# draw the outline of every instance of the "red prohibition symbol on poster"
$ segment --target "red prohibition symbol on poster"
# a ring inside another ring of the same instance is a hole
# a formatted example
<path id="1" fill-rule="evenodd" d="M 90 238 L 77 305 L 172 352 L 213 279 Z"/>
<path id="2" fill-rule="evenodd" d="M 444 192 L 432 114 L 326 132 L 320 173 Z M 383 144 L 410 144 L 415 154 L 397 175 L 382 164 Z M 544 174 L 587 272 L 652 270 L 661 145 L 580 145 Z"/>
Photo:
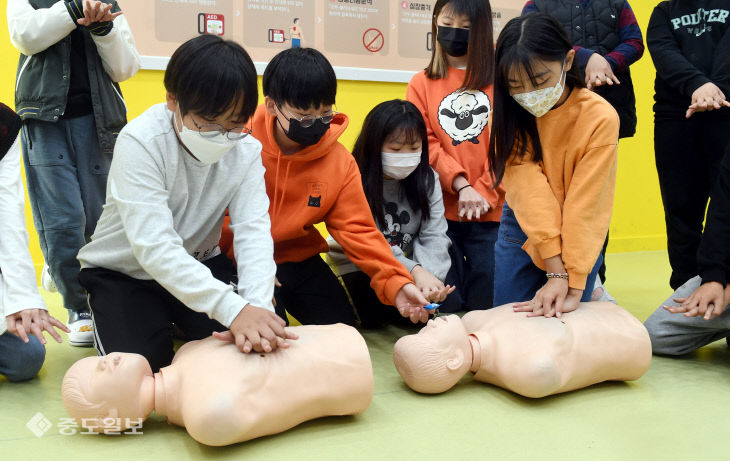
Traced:
<path id="1" fill-rule="evenodd" d="M 376 53 L 383 49 L 384 45 L 384 37 L 383 33 L 379 30 L 375 28 L 371 28 L 366 30 L 363 36 L 363 44 L 367 50 L 371 52 Z"/>

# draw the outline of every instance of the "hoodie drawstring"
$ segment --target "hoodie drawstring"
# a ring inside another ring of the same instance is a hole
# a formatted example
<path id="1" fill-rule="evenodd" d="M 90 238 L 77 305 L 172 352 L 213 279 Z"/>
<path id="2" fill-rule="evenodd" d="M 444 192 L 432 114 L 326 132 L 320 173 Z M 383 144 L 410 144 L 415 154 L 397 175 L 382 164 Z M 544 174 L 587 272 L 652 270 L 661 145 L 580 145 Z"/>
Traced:
<path id="1" fill-rule="evenodd" d="M 276 167 L 275 171 L 274 194 L 273 200 L 271 202 L 272 209 L 271 216 L 272 221 L 277 213 L 278 209 L 277 205 L 278 185 L 279 169 L 281 156 L 280 152 L 277 156 Z"/>
<path id="2" fill-rule="evenodd" d="M 278 212 L 281 208 L 283 204 L 286 193 L 286 186 L 288 182 L 289 173 L 290 173 L 291 162 L 287 162 L 287 165 L 285 173 L 283 186 L 284 186 L 282 193 L 276 208 L 278 215 Z"/>
<path id="3" fill-rule="evenodd" d="M 272 221 L 277 218 L 280 210 L 284 201 L 286 193 L 286 185 L 288 182 L 289 173 L 290 173 L 291 162 L 287 162 L 287 165 L 283 182 L 284 188 L 281 193 L 280 198 L 278 189 L 281 154 L 280 152 L 277 156 L 276 168 L 275 173 L 274 192 L 274 196 L 272 202 L 272 208 L 271 217 Z"/>

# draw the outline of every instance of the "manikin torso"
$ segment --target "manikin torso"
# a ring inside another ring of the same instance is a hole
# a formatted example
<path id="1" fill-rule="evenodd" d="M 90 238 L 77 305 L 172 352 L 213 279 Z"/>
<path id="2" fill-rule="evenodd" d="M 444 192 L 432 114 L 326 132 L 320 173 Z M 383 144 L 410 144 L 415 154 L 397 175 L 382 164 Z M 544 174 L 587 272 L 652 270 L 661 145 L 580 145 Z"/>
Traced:
<path id="1" fill-rule="evenodd" d="M 651 345 L 647 331 L 640 321 L 623 309 L 611 303 L 583 303 L 577 310 L 563 314 L 560 319 L 540 317 L 526 318 L 526 314 L 513 312 L 511 304 L 484 311 L 471 311 L 462 318 L 466 331 L 471 334 L 475 360 L 471 369 L 476 380 L 496 385 L 529 397 L 539 397 L 573 390 L 608 380 L 638 380 L 647 370 L 651 360 Z"/>
<path id="2" fill-rule="evenodd" d="M 168 422 L 185 427 L 192 437 L 202 443 L 215 446 L 231 444 L 284 431 L 305 421 L 324 416 L 356 414 L 364 412 L 371 402 L 373 390 L 373 377 L 372 366 L 365 341 L 355 329 L 342 325 L 312 326 L 295 327 L 300 340 L 290 342 L 290 348 L 266 354 L 243 354 L 233 345 L 213 338 L 187 343 L 180 348 L 171 365 L 162 369 L 155 376 L 155 411 L 168 417 Z"/>

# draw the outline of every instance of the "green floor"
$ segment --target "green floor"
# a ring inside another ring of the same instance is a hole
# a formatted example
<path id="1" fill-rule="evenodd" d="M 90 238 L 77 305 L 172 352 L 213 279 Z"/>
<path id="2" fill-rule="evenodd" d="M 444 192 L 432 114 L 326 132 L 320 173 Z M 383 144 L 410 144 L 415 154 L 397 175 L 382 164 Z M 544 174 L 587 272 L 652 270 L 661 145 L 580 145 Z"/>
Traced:
<path id="1" fill-rule="evenodd" d="M 391 362 L 392 345 L 403 330 L 392 329 L 366 334 L 375 370 L 375 396 L 367 413 L 356 417 L 327 418 L 303 424 L 283 434 L 224 448 L 210 448 L 197 444 L 183 430 L 154 417 L 146 422 L 141 436 L 62 436 L 56 424 L 66 416 L 60 399 L 60 383 L 65 370 L 77 359 L 93 354 L 92 349 L 78 349 L 65 344 L 50 344 L 47 359 L 39 378 L 25 384 L 11 384 L 0 378 L 0 459 L 135 459 L 266 459 L 536 459 L 727 459 L 727 437 L 730 432 L 730 385 L 730 353 L 724 341 L 705 347 L 692 356 L 680 359 L 655 358 L 647 375 L 633 383 L 609 383 L 541 400 L 529 400 L 491 386 L 473 382 L 468 377 L 448 393 L 436 396 L 422 396 L 409 391 L 402 383 Z M 609 255 L 609 289 L 622 305 L 642 320 L 669 294 L 666 252 Z M 40 411 L 54 426 L 42 437 L 35 437 L 24 424 Z M 58 296 L 47 296 L 52 312 L 61 318 Z"/>

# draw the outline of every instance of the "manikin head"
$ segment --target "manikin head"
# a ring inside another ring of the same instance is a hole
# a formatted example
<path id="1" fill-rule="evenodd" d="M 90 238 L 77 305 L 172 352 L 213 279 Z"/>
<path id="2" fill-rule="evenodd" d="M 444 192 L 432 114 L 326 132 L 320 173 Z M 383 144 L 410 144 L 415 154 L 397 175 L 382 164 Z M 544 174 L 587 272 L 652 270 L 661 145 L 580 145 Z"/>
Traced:
<path id="1" fill-rule="evenodd" d="M 473 356 L 468 334 L 460 318 L 454 314 L 429 320 L 427 324 L 418 334 L 402 337 L 396 343 L 394 349 L 394 360 L 396 368 L 408 386 L 415 391 L 423 393 L 438 393 L 445 392 L 456 384 L 467 372 L 471 366 Z"/>
<path id="2" fill-rule="evenodd" d="M 129 353 L 113 353 L 102 357 L 87 357 L 76 362 L 65 374 L 62 386 L 62 398 L 68 414 L 75 419 L 79 425 L 98 432 L 104 432 L 105 428 L 113 427 L 115 431 L 124 430 L 137 425 L 149 415 L 154 408 L 154 380 L 151 368 L 147 360 L 141 355 Z"/>

